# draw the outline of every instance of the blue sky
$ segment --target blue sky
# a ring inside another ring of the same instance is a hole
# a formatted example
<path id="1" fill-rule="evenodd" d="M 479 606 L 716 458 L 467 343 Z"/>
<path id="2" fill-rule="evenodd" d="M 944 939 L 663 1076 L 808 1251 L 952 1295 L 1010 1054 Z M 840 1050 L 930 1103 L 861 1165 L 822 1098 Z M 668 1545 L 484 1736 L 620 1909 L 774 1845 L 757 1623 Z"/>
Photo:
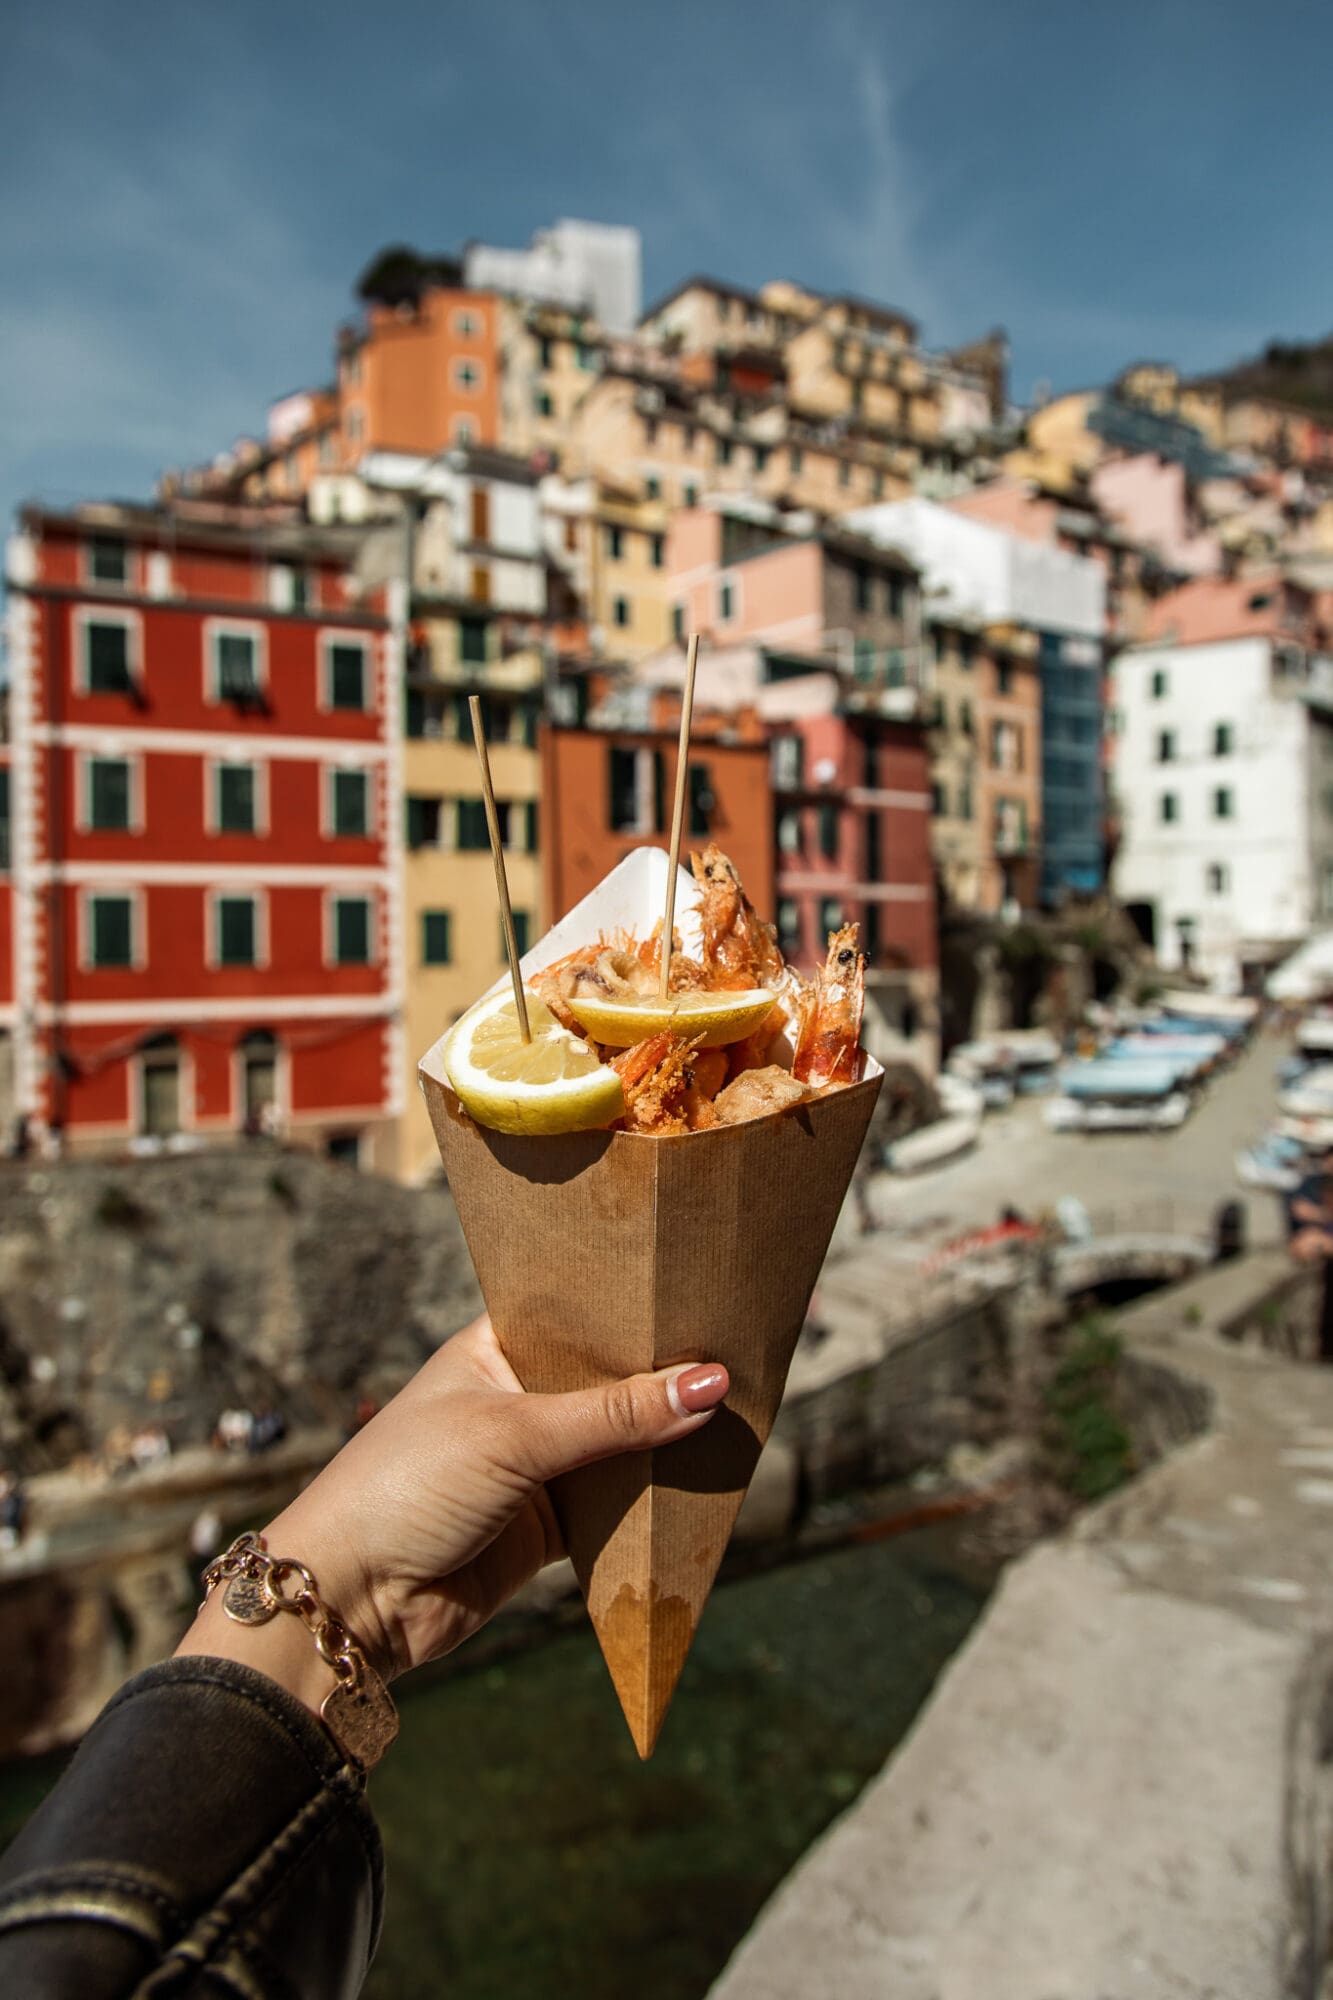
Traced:
<path id="1" fill-rule="evenodd" d="M 148 491 L 158 466 L 201 458 L 261 423 L 271 397 L 329 375 L 332 335 L 360 267 L 387 240 L 447 250 L 470 236 L 517 244 L 561 213 L 635 224 L 643 231 L 647 296 L 696 269 L 751 283 L 782 275 L 880 296 L 916 314 L 931 345 L 1001 325 L 1010 332 L 1016 393 L 1100 380 L 1131 359 L 1163 356 L 1194 370 L 1235 359 L 1273 335 L 1308 337 L 1333 328 L 1328 188 L 1333 187 L 1333 7 L 1293 0 L 1278 10 L 1232 0 L 1126 0 L 1120 7 L 1034 0 L 824 0 L 676 0 L 669 8 L 589 0 L 283 5 L 78 1 L 43 9 L 12 0 L 0 55 L 0 504 Z"/>

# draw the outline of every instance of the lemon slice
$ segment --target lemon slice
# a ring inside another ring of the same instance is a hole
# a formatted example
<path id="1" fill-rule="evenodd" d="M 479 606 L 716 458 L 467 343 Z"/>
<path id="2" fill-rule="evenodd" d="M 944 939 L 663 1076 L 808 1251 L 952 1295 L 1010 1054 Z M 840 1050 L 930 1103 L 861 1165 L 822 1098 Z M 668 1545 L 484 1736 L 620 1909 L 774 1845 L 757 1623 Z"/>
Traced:
<path id="1" fill-rule="evenodd" d="M 532 1040 L 525 1045 L 521 1038 L 512 993 L 500 992 L 463 1015 L 450 1033 L 442 1051 L 443 1068 L 459 1100 L 478 1124 L 506 1133 L 547 1135 L 608 1126 L 625 1111 L 621 1080 L 580 1037 L 565 1029 L 542 1003 L 529 994 L 526 1002 Z"/>
<path id="2" fill-rule="evenodd" d="M 665 1002 L 652 993 L 629 999 L 573 998 L 568 1003 L 571 1012 L 596 1042 L 615 1047 L 629 1047 L 653 1035 L 666 1032 L 692 1038 L 702 1035 L 702 1047 L 728 1046 L 755 1032 L 775 1004 L 775 994 L 759 988 L 736 992 L 688 991 L 668 996 Z"/>

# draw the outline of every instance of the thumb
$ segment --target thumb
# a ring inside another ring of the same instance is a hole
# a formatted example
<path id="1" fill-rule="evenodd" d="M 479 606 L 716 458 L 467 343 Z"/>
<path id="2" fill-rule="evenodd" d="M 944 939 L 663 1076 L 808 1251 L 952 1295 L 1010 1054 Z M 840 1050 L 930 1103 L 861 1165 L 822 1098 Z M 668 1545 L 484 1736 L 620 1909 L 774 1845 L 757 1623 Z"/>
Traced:
<path id="1" fill-rule="evenodd" d="M 516 1400 L 515 1414 L 522 1414 L 528 1474 L 540 1483 L 586 1463 L 622 1452 L 661 1446 L 693 1433 L 708 1421 L 731 1387 L 726 1368 L 716 1363 L 687 1363 L 588 1389 L 553 1395 L 528 1395 Z"/>

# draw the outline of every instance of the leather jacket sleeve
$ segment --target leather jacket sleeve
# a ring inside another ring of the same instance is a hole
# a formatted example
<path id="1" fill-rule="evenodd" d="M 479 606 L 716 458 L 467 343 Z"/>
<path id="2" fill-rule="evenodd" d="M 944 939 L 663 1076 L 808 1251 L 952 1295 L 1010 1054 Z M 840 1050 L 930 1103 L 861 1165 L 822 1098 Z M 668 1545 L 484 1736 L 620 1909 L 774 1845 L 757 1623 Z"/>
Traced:
<path id="1" fill-rule="evenodd" d="M 0 1992 L 9 2000 L 121 2000 L 121 1996 L 211 2000 L 354 2000 L 378 1942 L 383 1896 L 383 1852 L 361 1779 L 310 1714 L 278 1685 L 236 1662 L 189 1656 L 150 1669 L 128 1682 L 98 1717 L 58 1785 L 0 1860 Z"/>

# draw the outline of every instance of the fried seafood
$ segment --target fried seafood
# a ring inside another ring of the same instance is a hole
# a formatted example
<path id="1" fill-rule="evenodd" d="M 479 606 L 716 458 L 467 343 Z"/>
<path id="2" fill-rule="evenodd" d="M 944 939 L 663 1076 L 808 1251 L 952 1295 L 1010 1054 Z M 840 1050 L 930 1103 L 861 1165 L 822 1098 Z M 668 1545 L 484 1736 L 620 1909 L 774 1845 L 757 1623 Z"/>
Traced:
<path id="1" fill-rule="evenodd" d="M 744 892 L 736 868 L 713 842 L 701 853 L 691 853 L 690 866 L 701 891 L 699 911 L 703 942 L 703 960 L 710 988 L 779 988 L 787 972 L 773 929 L 759 918 Z"/>
<path id="2" fill-rule="evenodd" d="M 711 1107 L 716 1125 L 735 1125 L 785 1109 L 814 1095 L 810 1087 L 779 1066 L 769 1065 L 764 1067 L 747 1069 L 721 1091 Z"/>
<path id="3" fill-rule="evenodd" d="M 796 998 L 798 1027 L 792 1074 L 815 1088 L 840 1087 L 857 1081 L 860 1064 L 859 1040 L 864 1001 L 864 959 L 858 948 L 859 926 L 849 924 L 830 936 L 826 961 Z"/>

